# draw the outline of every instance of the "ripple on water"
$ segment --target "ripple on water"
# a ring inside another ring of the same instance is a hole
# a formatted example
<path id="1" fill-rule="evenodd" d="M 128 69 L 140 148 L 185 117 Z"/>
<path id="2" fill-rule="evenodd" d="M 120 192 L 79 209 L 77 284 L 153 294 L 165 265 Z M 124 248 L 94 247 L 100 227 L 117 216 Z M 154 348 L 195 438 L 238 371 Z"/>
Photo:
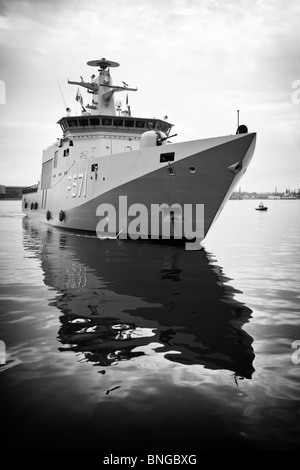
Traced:
<path id="1" fill-rule="evenodd" d="M 149 442 L 170 443 L 178 449 L 180 443 L 194 442 L 217 447 L 231 439 L 236 447 L 295 448 L 300 438 L 299 402 L 300 366 L 292 362 L 293 342 L 300 339 L 299 312 L 299 257 L 300 223 L 289 205 L 270 201 L 267 217 L 254 212 L 255 201 L 230 201 L 206 241 L 206 252 L 191 254 L 175 247 L 117 241 L 113 244 L 43 226 L 36 226 L 18 216 L 5 216 L 5 229 L 0 231 L 1 305 L 1 333 L 6 344 L 6 364 L 1 364 L 1 389 L 11 398 L 6 402 L 15 436 L 28 448 L 25 435 L 30 435 L 38 447 L 45 444 L 44 437 L 36 431 L 44 428 L 49 447 L 62 445 L 74 429 L 69 448 L 91 448 L 91 442 L 109 446 L 110 441 L 141 445 L 139 436 Z M 20 416 L 31 418 L 23 422 Z"/>

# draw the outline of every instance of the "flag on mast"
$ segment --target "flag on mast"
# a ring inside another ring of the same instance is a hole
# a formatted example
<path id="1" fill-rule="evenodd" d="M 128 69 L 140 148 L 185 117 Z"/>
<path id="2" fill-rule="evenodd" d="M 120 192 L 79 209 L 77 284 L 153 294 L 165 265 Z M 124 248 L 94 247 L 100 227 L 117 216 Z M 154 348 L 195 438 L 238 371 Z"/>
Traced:
<path id="1" fill-rule="evenodd" d="M 78 101 L 81 105 L 82 107 L 83 105 L 83 99 L 81 94 L 79 88 L 78 88 L 76 96 L 76 101 Z"/>

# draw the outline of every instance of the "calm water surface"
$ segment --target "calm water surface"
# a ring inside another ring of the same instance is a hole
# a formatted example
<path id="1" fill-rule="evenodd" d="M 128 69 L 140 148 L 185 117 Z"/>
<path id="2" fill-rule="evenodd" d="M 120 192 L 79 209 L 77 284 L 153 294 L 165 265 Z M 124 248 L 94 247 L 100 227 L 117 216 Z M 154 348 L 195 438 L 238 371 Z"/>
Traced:
<path id="1" fill-rule="evenodd" d="M 269 209 L 265 214 L 255 211 L 257 201 L 230 201 L 205 241 L 205 249 L 198 252 L 185 251 L 182 247 L 130 241 L 101 241 L 97 238 L 39 225 L 22 216 L 19 201 L 0 201 L 0 339 L 6 344 L 6 362 L 2 353 L 0 366 L 1 422 L 6 422 L 7 431 L 1 438 L 7 448 L 92 450 L 107 451 L 132 449 L 149 451 L 186 450 L 196 451 L 211 448 L 297 449 L 300 441 L 300 366 L 293 342 L 300 339 L 300 282 L 300 201 L 267 201 Z"/>

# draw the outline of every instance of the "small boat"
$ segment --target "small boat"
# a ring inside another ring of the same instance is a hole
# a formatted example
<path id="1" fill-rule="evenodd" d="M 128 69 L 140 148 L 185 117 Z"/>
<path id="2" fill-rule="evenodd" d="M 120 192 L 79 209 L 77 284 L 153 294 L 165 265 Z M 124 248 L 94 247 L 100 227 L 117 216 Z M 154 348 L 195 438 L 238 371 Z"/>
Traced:
<path id="1" fill-rule="evenodd" d="M 256 210 L 261 211 L 267 211 L 268 209 L 268 207 L 264 206 L 262 202 L 261 202 L 258 207 L 255 208 Z"/>

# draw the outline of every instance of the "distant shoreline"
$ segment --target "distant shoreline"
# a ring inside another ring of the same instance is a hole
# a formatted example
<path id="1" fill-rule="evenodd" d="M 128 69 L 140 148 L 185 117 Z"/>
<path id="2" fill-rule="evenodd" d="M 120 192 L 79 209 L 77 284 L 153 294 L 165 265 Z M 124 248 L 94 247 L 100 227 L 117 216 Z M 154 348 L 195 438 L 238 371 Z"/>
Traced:
<path id="1" fill-rule="evenodd" d="M 7 198 L 0 198 L 0 201 L 17 200 L 20 200 L 21 202 L 22 198 L 20 197 L 9 197 Z"/>

